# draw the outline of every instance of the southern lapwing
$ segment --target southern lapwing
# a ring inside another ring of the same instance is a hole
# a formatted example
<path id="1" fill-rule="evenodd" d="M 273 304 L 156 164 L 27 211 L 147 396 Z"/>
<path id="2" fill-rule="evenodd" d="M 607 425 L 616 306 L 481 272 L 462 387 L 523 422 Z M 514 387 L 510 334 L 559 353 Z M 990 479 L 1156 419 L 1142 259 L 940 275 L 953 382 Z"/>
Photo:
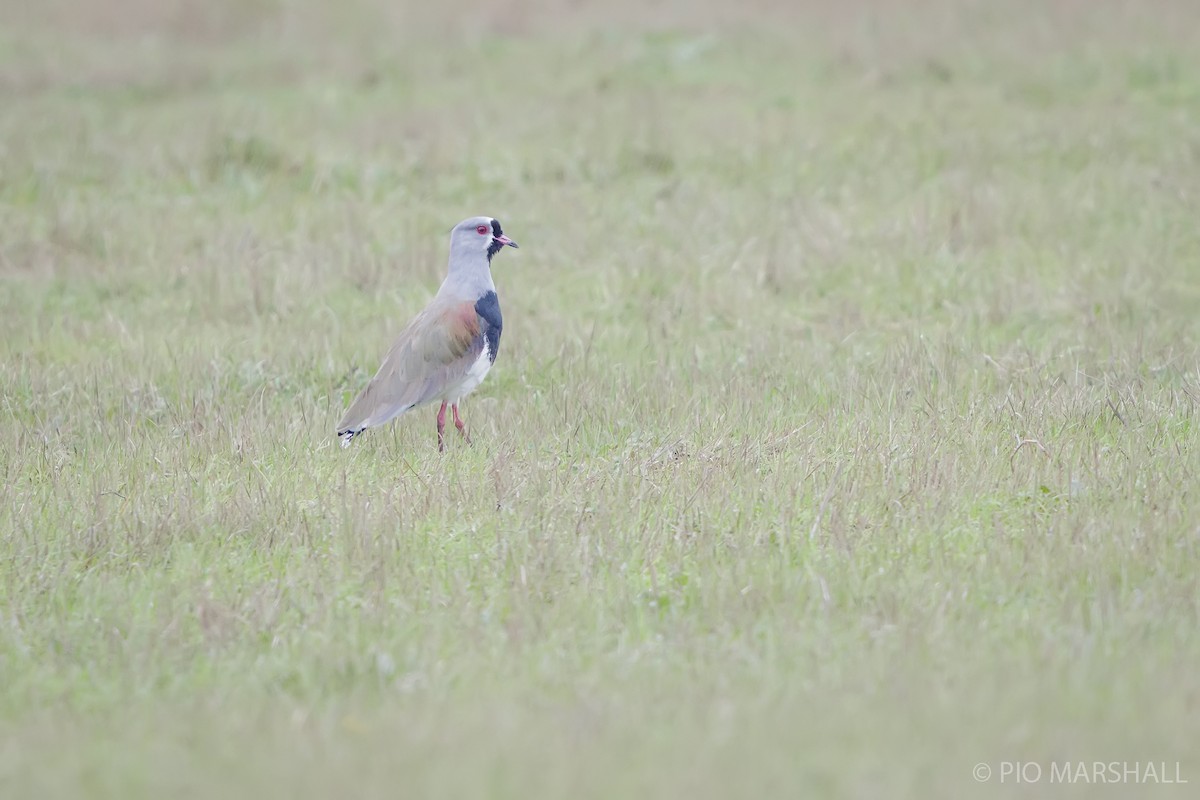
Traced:
<path id="1" fill-rule="evenodd" d="M 451 230 L 448 273 L 433 301 L 400 332 L 376 374 L 350 407 L 336 429 L 343 447 L 368 428 L 380 426 L 416 407 L 437 400 L 442 401 L 437 417 L 438 448 L 443 451 L 446 408 L 450 404 L 457 429 L 469 441 L 465 425 L 459 414 L 458 402 L 480 384 L 496 359 L 502 328 L 502 317 L 490 267 L 492 258 L 506 245 L 516 248 L 518 244 L 504 235 L 499 220 L 483 216 L 463 220 Z"/>

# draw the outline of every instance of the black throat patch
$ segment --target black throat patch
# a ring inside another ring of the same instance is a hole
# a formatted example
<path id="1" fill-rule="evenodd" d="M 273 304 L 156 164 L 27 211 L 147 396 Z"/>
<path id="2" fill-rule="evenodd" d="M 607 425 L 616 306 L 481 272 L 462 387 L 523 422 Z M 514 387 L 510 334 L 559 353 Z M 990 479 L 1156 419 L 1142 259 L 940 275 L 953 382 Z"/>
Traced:
<path id="1" fill-rule="evenodd" d="M 498 220 L 492 219 L 491 225 L 493 236 L 494 237 L 487 250 L 487 257 L 490 263 L 493 256 L 505 246 L 494 239 L 501 236 L 503 232 L 500 224 Z"/>

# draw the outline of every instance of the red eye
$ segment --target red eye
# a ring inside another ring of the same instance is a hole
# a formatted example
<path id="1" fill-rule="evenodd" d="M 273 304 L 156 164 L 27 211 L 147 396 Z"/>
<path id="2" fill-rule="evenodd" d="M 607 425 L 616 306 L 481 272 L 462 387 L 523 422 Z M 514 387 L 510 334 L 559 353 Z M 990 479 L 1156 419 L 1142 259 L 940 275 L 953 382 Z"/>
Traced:
<path id="1" fill-rule="evenodd" d="M 476 228 L 477 234 L 484 235 L 488 233 L 489 229 L 486 225 L 481 225 Z"/>

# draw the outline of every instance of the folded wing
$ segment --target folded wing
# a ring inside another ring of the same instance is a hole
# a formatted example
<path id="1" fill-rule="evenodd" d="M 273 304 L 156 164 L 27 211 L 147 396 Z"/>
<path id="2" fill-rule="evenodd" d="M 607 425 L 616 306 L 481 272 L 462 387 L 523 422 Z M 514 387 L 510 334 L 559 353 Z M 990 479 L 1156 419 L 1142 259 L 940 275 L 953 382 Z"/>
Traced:
<path id="1" fill-rule="evenodd" d="M 376 374 L 350 407 L 337 427 L 343 446 L 347 446 L 353 437 L 367 428 L 383 424 L 414 407 L 436 399 L 451 385 L 463 378 L 485 349 L 484 325 L 473 302 L 455 302 L 451 304 L 431 305 L 411 322 L 397 338 Z"/>

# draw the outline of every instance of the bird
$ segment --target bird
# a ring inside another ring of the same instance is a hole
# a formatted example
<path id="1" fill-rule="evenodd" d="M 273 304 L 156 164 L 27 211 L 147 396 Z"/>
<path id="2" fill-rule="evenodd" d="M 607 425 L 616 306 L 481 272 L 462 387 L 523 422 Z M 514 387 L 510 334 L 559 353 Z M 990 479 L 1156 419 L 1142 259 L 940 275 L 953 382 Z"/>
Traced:
<path id="1" fill-rule="evenodd" d="M 349 446 L 352 440 L 368 429 L 382 425 L 421 405 L 441 400 L 436 420 L 439 453 L 445 450 L 444 430 L 447 406 L 451 407 L 455 426 L 469 444 L 471 440 L 458 410 L 459 401 L 479 386 L 496 360 L 503 324 L 499 301 L 491 271 L 491 261 L 506 246 L 518 249 L 518 244 L 504 234 L 500 221 L 487 215 L 465 219 L 451 229 L 447 275 L 434 298 L 398 335 L 373 378 L 352 403 L 335 430 L 343 448 Z"/>

